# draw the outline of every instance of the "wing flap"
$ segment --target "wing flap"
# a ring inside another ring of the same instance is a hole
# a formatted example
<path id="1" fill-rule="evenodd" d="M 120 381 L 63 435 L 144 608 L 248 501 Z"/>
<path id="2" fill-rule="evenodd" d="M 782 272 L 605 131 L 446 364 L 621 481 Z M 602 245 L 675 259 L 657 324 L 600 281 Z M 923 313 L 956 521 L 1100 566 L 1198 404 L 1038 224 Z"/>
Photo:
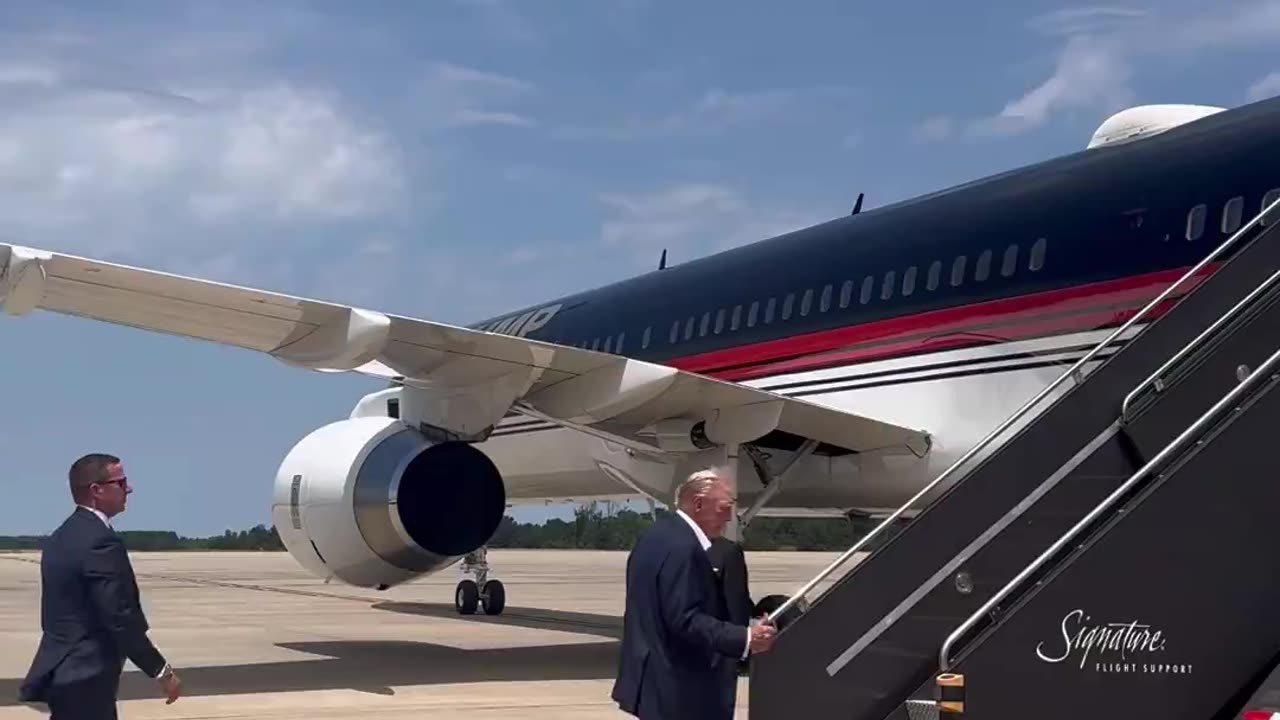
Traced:
<path id="1" fill-rule="evenodd" d="M 713 435 L 733 439 L 778 430 L 858 452 L 902 446 L 918 454 L 929 445 L 927 433 L 836 409 L 621 356 L 406 317 L 45 251 L 0 244 L 0 304 L 8 314 L 21 315 L 36 309 L 244 348 L 272 355 L 282 362 L 321 371 L 353 371 L 375 376 L 400 378 L 405 384 L 426 389 L 456 405 L 474 396 L 485 406 L 482 418 L 471 412 L 466 425 L 473 426 L 491 414 L 495 424 L 514 403 L 567 426 L 602 425 L 637 430 L 671 418 L 704 420 Z"/>

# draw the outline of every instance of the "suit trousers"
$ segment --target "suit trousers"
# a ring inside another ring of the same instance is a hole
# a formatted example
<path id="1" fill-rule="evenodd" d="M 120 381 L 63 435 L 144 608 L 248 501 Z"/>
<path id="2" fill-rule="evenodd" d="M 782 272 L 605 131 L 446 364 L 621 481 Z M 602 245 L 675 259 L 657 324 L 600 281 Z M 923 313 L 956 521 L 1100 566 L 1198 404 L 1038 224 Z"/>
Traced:
<path id="1" fill-rule="evenodd" d="M 65 685 L 50 686 L 48 693 L 48 705 L 51 712 L 50 720 L 118 720 L 116 704 L 119 684 L 119 675 L 104 674 L 82 681 Z"/>

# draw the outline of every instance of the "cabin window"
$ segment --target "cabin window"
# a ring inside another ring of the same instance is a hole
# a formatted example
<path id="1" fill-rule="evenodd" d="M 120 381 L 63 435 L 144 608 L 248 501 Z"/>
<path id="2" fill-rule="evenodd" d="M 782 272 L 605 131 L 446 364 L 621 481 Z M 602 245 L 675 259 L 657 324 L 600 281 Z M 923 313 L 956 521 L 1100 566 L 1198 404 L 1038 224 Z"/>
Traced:
<path id="1" fill-rule="evenodd" d="M 896 275 L 896 271 L 890 270 L 885 273 L 882 285 L 881 294 L 881 300 L 887 300 L 891 298 L 893 294 Z"/>
<path id="2" fill-rule="evenodd" d="M 759 301 L 753 301 L 750 306 L 748 314 L 747 323 L 747 327 L 754 327 L 756 324 L 758 316 L 759 305 Z"/>
<path id="3" fill-rule="evenodd" d="M 679 331 L 680 321 L 676 319 L 673 323 L 670 333 L 669 342 L 673 344 L 677 343 L 679 338 Z"/>
<path id="4" fill-rule="evenodd" d="M 1028 267 L 1030 271 L 1035 272 L 1043 268 L 1045 261 L 1047 242 L 1047 238 L 1039 238 L 1033 245 L 1030 254 Z"/>
<path id="5" fill-rule="evenodd" d="M 846 280 L 842 285 L 841 293 L 839 303 L 839 307 L 842 309 L 847 308 L 851 302 L 854 284 L 852 280 Z"/>
<path id="6" fill-rule="evenodd" d="M 830 310 L 833 291 L 833 286 L 830 284 L 824 286 L 820 299 L 820 312 L 824 313 Z"/>
<path id="7" fill-rule="evenodd" d="M 714 329 L 714 333 L 718 335 L 723 332 L 726 316 L 726 310 L 722 308 L 717 311 Z"/>
<path id="8" fill-rule="evenodd" d="M 981 253 L 977 261 L 975 269 L 975 281 L 979 282 L 983 282 L 987 280 L 989 276 L 992 257 L 992 253 L 989 248 Z"/>
<path id="9" fill-rule="evenodd" d="M 766 324 L 771 324 L 773 321 L 776 305 L 776 298 L 770 297 L 766 304 L 764 322 Z"/>
<path id="10" fill-rule="evenodd" d="M 694 327 L 696 319 L 692 315 L 686 321 L 684 333 L 684 340 L 688 341 L 693 337 Z"/>
<path id="11" fill-rule="evenodd" d="M 1001 275 L 1004 277 L 1010 277 L 1015 272 L 1016 268 L 1018 253 L 1018 247 L 1016 243 L 1008 246 L 1004 252 L 1001 269 Z"/>
<path id="12" fill-rule="evenodd" d="M 913 293 L 916 282 L 917 268 L 912 266 L 905 271 L 903 276 L 902 291 L 903 296 L 908 296 Z"/>
<path id="13" fill-rule="evenodd" d="M 781 316 L 781 320 L 786 321 L 791 317 L 794 305 L 794 293 L 788 293 L 785 298 L 782 309 Z"/>
<path id="14" fill-rule="evenodd" d="M 704 337 L 708 334 L 711 316 L 709 311 L 702 316 L 699 331 L 699 336 Z"/>
<path id="15" fill-rule="evenodd" d="M 1189 241 L 1193 241 L 1198 239 L 1203 235 L 1205 228 L 1207 212 L 1207 206 L 1204 204 L 1200 204 L 1191 209 L 1188 215 L 1185 237 Z"/>
<path id="16" fill-rule="evenodd" d="M 802 297 L 800 311 L 800 316 L 808 316 L 812 305 L 813 293 L 813 289 L 806 289 Z"/>
<path id="17" fill-rule="evenodd" d="M 871 276 L 866 276 L 863 281 L 860 293 L 860 303 L 865 305 L 870 302 L 874 284 L 874 278 Z"/>
<path id="18" fill-rule="evenodd" d="M 1229 235 L 1236 232 L 1242 224 L 1244 197 L 1237 196 L 1229 200 L 1224 206 L 1221 227 L 1221 233 Z"/>
<path id="19" fill-rule="evenodd" d="M 966 256 L 963 255 L 956 258 L 953 263 L 950 281 L 950 285 L 958 287 L 963 282 L 966 266 Z"/>
<path id="20" fill-rule="evenodd" d="M 642 349 L 646 349 L 650 346 L 651 338 L 651 333 L 652 327 L 646 327 L 642 335 Z"/>
<path id="21" fill-rule="evenodd" d="M 625 340 L 625 332 L 621 332 L 617 337 L 617 341 L 614 350 L 617 353 L 621 354 L 622 353 L 624 338 Z"/>
<path id="22" fill-rule="evenodd" d="M 927 278 L 927 288 L 929 291 L 933 291 L 937 289 L 939 284 L 942 265 L 941 261 L 935 260 L 930 266 Z"/>
<path id="23" fill-rule="evenodd" d="M 1264 196 L 1260 210 L 1262 212 L 1275 201 L 1280 200 L 1280 189 L 1272 189 Z M 1265 215 L 1262 219 L 1260 224 L 1264 226 L 1268 226 L 1273 223 L 1280 214 L 1280 205 L 1278 207 Z"/>
<path id="24" fill-rule="evenodd" d="M 598 337 L 593 339 L 590 350 L 594 351 L 598 351 L 600 342 Z"/>
<path id="25" fill-rule="evenodd" d="M 612 336 L 604 338 L 603 351 L 607 353 L 612 352 L 612 348 L 613 340 Z"/>
<path id="26" fill-rule="evenodd" d="M 730 330 L 735 331 L 739 329 L 741 320 L 742 310 L 742 305 L 736 305 L 732 312 Z"/>

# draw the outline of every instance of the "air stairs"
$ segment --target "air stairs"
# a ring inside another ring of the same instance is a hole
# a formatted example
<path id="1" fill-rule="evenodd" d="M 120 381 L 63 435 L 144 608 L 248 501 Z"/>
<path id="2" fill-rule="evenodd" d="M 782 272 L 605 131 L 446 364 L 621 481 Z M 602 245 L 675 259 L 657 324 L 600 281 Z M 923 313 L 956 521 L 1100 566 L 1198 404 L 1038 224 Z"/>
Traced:
<path id="1" fill-rule="evenodd" d="M 1280 482 L 1269 472 L 1264 429 L 1280 405 L 1270 392 L 1280 364 L 1280 236 L 1273 218 L 1277 200 L 1116 330 L 957 462 L 791 597 L 773 617 L 810 605 L 780 633 L 771 652 L 752 658 L 749 707 L 752 718 L 789 718 L 797 714 L 865 720 L 953 713 L 1004 718 L 1020 707 L 1021 715 L 1077 717 L 1080 712 L 1113 714 L 1099 698 L 1112 698 L 1115 713 L 1158 708 L 1161 716 L 1208 718 L 1206 708 L 1242 702 L 1280 650 L 1280 620 L 1262 628 L 1262 608 L 1280 608 L 1280 577 L 1264 561 L 1274 555 L 1267 534 L 1280 507 Z M 1107 653 L 1100 671 L 1042 659 L 1077 623 L 1091 629 L 1129 622 L 1129 633 L 1159 631 L 1167 649 L 1145 655 L 1134 672 L 1132 653 Z M 1230 671 L 1214 671 L 1210 653 L 1233 641 L 1233 633 L 1244 633 Z M 877 539 L 880 545 L 816 599 L 810 593 Z M 906 525 L 898 519 L 944 481 L 951 484 Z M 1171 305 L 1176 293 L 1215 266 L 1215 271 Z M 1118 700 L 1146 697 L 1146 708 Z M 1027 671 L 1036 681 L 1018 681 L 1016 671 Z M 1159 598 L 1149 597 L 1143 587 L 1158 588 Z"/>

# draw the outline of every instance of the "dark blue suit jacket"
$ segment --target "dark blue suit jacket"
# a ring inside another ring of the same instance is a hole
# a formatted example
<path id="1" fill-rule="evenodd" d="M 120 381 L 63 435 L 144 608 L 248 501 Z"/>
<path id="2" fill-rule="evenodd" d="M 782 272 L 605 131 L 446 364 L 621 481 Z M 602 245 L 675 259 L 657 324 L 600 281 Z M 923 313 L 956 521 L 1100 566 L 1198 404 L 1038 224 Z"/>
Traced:
<path id="1" fill-rule="evenodd" d="M 711 565 L 692 528 L 681 518 L 672 513 L 661 518 L 640 537 L 627 562 L 624 625 L 617 678 L 611 694 L 622 710 L 643 719 L 729 720 L 733 716 L 735 679 L 723 666 L 736 663 L 746 650 L 748 639 L 747 626 L 728 623 Z"/>
<path id="2" fill-rule="evenodd" d="M 140 603 L 138 587 L 125 547 L 119 537 L 92 512 L 79 507 L 44 543 L 41 560 L 42 599 L 41 612 L 42 638 L 29 671 L 21 687 L 19 699 L 25 702 L 47 702 L 51 692 L 72 685 L 115 686 L 126 658 L 152 678 L 164 668 L 165 660 L 147 637 L 149 626 Z"/>

